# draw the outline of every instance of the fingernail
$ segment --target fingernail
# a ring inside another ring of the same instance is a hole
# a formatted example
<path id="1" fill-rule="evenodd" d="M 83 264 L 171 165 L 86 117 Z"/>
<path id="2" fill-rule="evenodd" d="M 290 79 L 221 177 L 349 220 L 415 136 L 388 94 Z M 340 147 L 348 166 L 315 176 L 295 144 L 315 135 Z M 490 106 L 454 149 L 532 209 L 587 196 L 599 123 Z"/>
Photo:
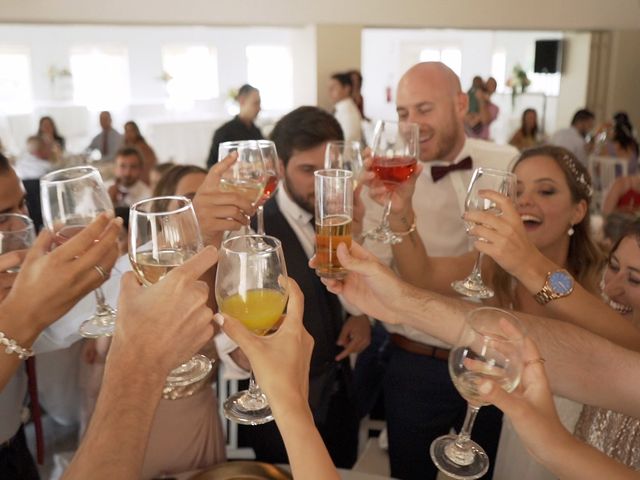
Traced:
<path id="1" fill-rule="evenodd" d="M 219 313 L 216 313 L 213 318 L 214 318 L 214 320 L 219 326 L 223 326 L 224 322 L 224 316 Z"/>
<path id="2" fill-rule="evenodd" d="M 492 383 L 488 381 L 484 381 L 479 385 L 478 390 L 480 394 L 486 395 L 490 393 L 492 389 Z"/>

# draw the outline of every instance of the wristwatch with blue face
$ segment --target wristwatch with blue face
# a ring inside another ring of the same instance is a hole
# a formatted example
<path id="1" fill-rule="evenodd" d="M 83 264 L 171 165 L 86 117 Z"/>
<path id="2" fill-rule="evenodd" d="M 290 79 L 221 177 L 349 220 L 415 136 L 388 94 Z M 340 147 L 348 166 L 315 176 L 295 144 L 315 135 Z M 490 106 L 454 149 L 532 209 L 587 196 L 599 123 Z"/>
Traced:
<path id="1" fill-rule="evenodd" d="M 574 280 L 567 270 L 562 269 L 548 273 L 543 287 L 535 296 L 536 301 L 542 305 L 549 303 L 552 300 L 568 296 L 574 290 Z"/>

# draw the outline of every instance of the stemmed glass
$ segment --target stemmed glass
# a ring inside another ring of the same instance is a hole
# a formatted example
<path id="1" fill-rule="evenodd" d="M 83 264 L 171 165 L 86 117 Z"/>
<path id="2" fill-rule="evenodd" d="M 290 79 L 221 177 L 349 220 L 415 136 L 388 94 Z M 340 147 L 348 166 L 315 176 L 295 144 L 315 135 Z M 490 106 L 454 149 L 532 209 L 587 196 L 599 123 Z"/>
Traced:
<path id="1" fill-rule="evenodd" d="M 287 272 L 281 242 L 272 236 L 244 235 L 227 239 L 222 244 L 219 255 L 215 287 L 216 300 L 220 311 L 237 319 L 256 335 L 266 335 L 277 330 L 288 299 Z M 252 371 L 248 390 L 239 392 L 228 398 L 224 404 L 224 413 L 228 419 L 246 425 L 257 425 L 273 421 L 272 413 L 266 397 L 257 385 Z"/>
<path id="2" fill-rule="evenodd" d="M 327 143 L 325 151 L 325 160 L 324 169 L 339 169 L 349 171 L 353 173 L 353 188 L 357 188 L 357 181 L 360 173 L 363 167 L 363 160 L 360 142 L 356 141 L 331 141 Z"/>
<path id="3" fill-rule="evenodd" d="M 274 194 L 277 189 L 279 181 L 282 176 L 276 147 L 274 142 L 269 140 L 258 140 L 257 142 L 261 150 L 266 172 L 266 180 L 264 190 L 262 196 L 258 201 L 256 214 L 257 220 L 257 233 L 261 235 L 265 235 L 264 224 L 264 205 Z"/>
<path id="4" fill-rule="evenodd" d="M 388 192 L 381 224 L 371 231 L 365 233 L 365 237 L 386 244 L 396 244 L 402 242 L 402 236 L 398 236 L 390 229 L 388 220 L 392 202 L 392 196 L 395 189 L 408 180 L 416 169 L 419 150 L 419 128 L 417 124 L 404 122 L 379 121 L 376 126 L 372 146 L 373 156 L 373 163 L 372 168 L 378 179 L 382 181 Z"/>
<path id="5" fill-rule="evenodd" d="M 517 180 L 515 174 L 504 171 L 480 167 L 475 170 L 469 185 L 465 202 L 465 208 L 466 212 L 475 211 L 483 211 L 499 215 L 503 214 L 493 201 L 480 196 L 481 190 L 492 190 L 506 196 L 515 202 Z M 483 283 L 481 272 L 483 254 L 479 251 L 472 271 L 468 277 L 463 280 L 453 282 L 452 286 L 455 291 L 463 295 L 474 298 L 483 299 L 494 297 L 494 291 Z M 468 231 L 475 225 L 469 221 L 466 226 Z"/>
<path id="6" fill-rule="evenodd" d="M 458 435 L 450 434 L 438 438 L 431 444 L 430 451 L 431 458 L 438 469 L 450 477 L 457 479 L 477 479 L 487 472 L 490 462 L 482 447 L 470 439 L 473 424 L 480 407 L 488 405 L 479 398 L 478 388 L 486 380 L 493 380 L 509 393 L 516 389 L 519 384 L 523 367 L 522 352 L 524 336 L 524 330 L 519 320 L 514 315 L 496 308 L 484 307 L 471 311 L 467 317 L 461 333 L 449 356 L 449 373 L 457 390 L 468 402 L 467 411 L 463 426 Z"/>
<path id="7" fill-rule="evenodd" d="M 238 193 L 248 200 L 254 207 L 258 204 L 263 194 L 268 177 L 264 162 L 262 150 L 257 141 L 253 140 L 244 141 L 224 142 L 220 144 L 218 157 L 219 161 L 223 159 L 233 152 L 237 152 L 238 157 L 232 167 L 225 171 L 221 179 L 220 186 L 221 190 Z M 243 229 L 242 234 L 249 234 L 248 226 Z"/>
<path id="8" fill-rule="evenodd" d="M 32 245 L 35 239 L 35 230 L 33 222 L 29 217 L 21 214 L 9 213 L 4 214 L 0 214 L 0 255 L 12 251 L 29 249 Z M 8 273 L 17 273 L 21 267 L 17 266 L 7 270 Z"/>
<path id="9" fill-rule="evenodd" d="M 42 213 L 45 226 L 55 234 L 56 243 L 61 244 L 78 233 L 95 219 L 102 212 L 113 212 L 113 206 L 100 174 L 95 168 L 87 166 L 80 166 L 58 170 L 43 176 L 40 180 Z M 79 331 L 82 336 L 88 338 L 94 338 L 112 335 L 115 327 L 116 310 L 107 304 L 101 286 L 95 290 L 96 302 L 96 311 L 93 316 L 81 324 Z M 101 265 L 95 267 L 100 271 Z"/>
<path id="10" fill-rule="evenodd" d="M 191 201 L 183 196 L 166 196 L 164 197 L 155 197 L 138 202 L 130 206 L 129 259 L 139 281 L 147 287 L 160 281 L 174 268 L 181 265 L 200 250 L 203 246 L 199 227 Z M 185 386 L 196 382 L 204 378 L 212 368 L 211 361 L 204 355 L 196 354 L 188 361 L 171 371 L 165 382 L 165 388 Z"/>

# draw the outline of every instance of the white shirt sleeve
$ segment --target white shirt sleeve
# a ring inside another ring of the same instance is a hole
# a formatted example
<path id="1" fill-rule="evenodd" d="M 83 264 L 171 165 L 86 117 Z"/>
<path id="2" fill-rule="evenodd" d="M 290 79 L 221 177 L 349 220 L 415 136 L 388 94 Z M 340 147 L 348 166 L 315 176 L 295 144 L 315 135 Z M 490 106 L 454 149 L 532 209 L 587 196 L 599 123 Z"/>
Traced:
<path id="1" fill-rule="evenodd" d="M 217 351 L 219 359 L 224 366 L 223 377 L 226 380 L 239 380 L 249 378 L 250 372 L 244 369 L 234 362 L 230 355 L 238 346 L 234 341 L 223 332 L 222 332 L 214 337 L 214 341 Z"/>

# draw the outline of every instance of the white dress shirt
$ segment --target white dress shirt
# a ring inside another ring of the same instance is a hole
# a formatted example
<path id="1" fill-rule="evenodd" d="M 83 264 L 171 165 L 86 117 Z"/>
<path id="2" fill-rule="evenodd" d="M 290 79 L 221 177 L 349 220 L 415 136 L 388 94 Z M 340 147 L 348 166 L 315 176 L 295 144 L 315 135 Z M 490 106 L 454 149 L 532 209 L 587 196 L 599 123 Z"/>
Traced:
<path id="1" fill-rule="evenodd" d="M 53 170 L 53 166 L 51 162 L 37 157 L 29 153 L 26 153 L 17 160 L 15 171 L 19 178 L 23 180 L 38 179 Z"/>
<path id="2" fill-rule="evenodd" d="M 334 115 L 341 127 L 343 131 L 345 141 L 362 141 L 362 118 L 357 106 L 351 97 L 348 97 L 335 103 L 335 111 Z"/>
<path id="3" fill-rule="evenodd" d="M 469 155 L 472 159 L 474 167 L 470 170 L 457 170 L 451 172 L 437 182 L 432 181 L 430 166 L 447 163 L 440 162 L 423 163 L 424 169 L 417 181 L 412 201 L 416 219 L 417 231 L 425 245 L 426 250 L 430 256 L 458 256 L 469 252 L 472 248 L 461 217 L 464 212 L 464 204 L 468 185 L 474 169 L 478 167 L 484 167 L 502 170 L 510 170 L 510 164 L 518 155 L 518 150 L 510 146 L 501 146 L 491 142 L 467 138 L 462 149 L 456 157 L 453 163 L 457 163 Z M 417 341 L 430 345 L 446 348 L 446 344 L 420 331 L 401 325 L 384 325 L 392 333 L 398 333 Z M 376 227 L 380 222 L 382 216 L 383 208 L 372 200 L 366 191 L 361 196 L 366 207 L 364 226 L 365 232 Z M 392 265 L 393 255 L 390 246 L 370 240 L 365 240 L 365 247 L 376 255 L 386 263 Z"/>
<path id="4" fill-rule="evenodd" d="M 550 144 L 562 147 L 572 152 L 581 163 L 586 167 L 588 162 L 587 144 L 583 136 L 573 127 L 568 127 L 570 128 L 562 129 L 554 133 L 549 142 Z"/>
<path id="5" fill-rule="evenodd" d="M 118 188 L 122 193 L 121 199 L 113 206 L 118 207 L 127 207 L 141 200 L 147 199 L 151 197 L 152 193 L 151 189 L 143 181 L 137 181 L 134 185 L 127 187 L 119 184 Z M 115 184 L 115 179 L 112 179 L 104 182 L 107 189 L 108 189 Z"/>

